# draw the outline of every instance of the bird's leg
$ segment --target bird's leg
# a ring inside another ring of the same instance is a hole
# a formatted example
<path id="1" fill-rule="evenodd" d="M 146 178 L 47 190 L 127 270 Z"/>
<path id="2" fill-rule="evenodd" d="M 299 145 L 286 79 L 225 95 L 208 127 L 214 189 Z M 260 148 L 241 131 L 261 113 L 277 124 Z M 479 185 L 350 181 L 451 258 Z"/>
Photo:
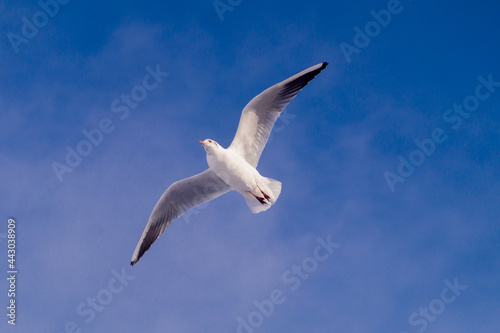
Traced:
<path id="1" fill-rule="evenodd" d="M 264 205 L 265 203 L 266 205 L 265 198 L 261 197 L 260 197 L 254 194 L 250 191 L 248 192 L 253 195 L 260 203 Z"/>
<path id="2" fill-rule="evenodd" d="M 270 196 L 264 192 L 263 192 L 261 188 L 257 185 L 258 188 L 263 195 L 264 195 L 265 199 L 269 201 L 270 200 Z"/>

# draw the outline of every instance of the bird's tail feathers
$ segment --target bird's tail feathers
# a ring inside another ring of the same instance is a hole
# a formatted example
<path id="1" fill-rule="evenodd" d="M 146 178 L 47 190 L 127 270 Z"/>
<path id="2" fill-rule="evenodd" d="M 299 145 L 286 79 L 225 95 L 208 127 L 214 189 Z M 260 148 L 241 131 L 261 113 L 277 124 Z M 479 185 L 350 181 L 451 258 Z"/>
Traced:
<path id="1" fill-rule="evenodd" d="M 261 199 L 262 202 L 258 199 L 250 192 L 240 192 L 244 197 L 251 212 L 255 214 L 260 212 L 265 211 L 271 207 L 276 201 L 281 193 L 281 189 L 282 185 L 279 181 L 269 178 L 262 177 L 263 182 L 259 184 L 260 190 L 256 189 L 254 193 L 258 196 L 262 195 Z M 269 199 L 265 198 L 265 195 L 269 196 Z"/>
<path id="2" fill-rule="evenodd" d="M 271 205 L 274 204 L 277 200 L 281 192 L 282 187 L 282 183 L 279 181 L 269 178 L 265 178 L 264 176 L 264 180 L 270 193 L 266 192 L 271 198 L 270 201 L 271 201 Z"/>

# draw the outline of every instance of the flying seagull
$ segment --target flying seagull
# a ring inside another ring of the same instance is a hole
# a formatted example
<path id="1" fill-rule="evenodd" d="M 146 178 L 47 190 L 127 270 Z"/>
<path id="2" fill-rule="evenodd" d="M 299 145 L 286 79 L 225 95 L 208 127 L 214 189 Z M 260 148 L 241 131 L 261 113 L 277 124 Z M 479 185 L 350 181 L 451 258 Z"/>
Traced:
<path id="1" fill-rule="evenodd" d="M 326 67 L 329 63 L 323 62 L 302 71 L 260 93 L 249 102 L 243 110 L 236 134 L 230 146 L 226 149 L 219 145 L 216 141 L 209 139 L 200 142 L 205 150 L 209 168 L 203 172 L 188 178 L 175 182 L 164 192 L 154 208 L 145 227 L 131 259 L 131 266 L 135 265 L 156 240 L 174 220 L 189 210 L 199 205 L 212 200 L 229 191 L 235 190 L 242 194 L 252 213 L 258 213 L 269 209 L 277 200 L 281 191 L 281 182 L 261 176 L 256 169 L 260 156 L 266 144 L 275 122 L 285 107 L 289 104 L 302 88 Z"/>

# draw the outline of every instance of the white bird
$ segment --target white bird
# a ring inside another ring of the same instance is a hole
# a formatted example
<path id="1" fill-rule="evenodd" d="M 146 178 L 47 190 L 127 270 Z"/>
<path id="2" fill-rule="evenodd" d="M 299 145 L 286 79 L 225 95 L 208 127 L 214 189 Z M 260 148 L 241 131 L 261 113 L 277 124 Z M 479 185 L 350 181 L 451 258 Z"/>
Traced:
<path id="1" fill-rule="evenodd" d="M 230 146 L 226 149 L 210 138 L 200 142 L 206 151 L 209 168 L 203 172 L 188 178 L 175 182 L 164 192 L 154 208 L 132 256 L 131 265 L 135 265 L 153 243 L 175 219 L 194 207 L 214 199 L 228 191 L 235 190 L 243 195 L 252 213 L 258 213 L 269 209 L 277 200 L 281 191 L 281 185 L 279 181 L 261 176 L 256 168 L 261 154 L 266 144 L 275 122 L 283 110 L 299 92 L 307 84 L 329 64 L 325 62 L 306 69 L 267 89 L 252 99 L 243 109 L 238 128 L 235 136 Z"/>

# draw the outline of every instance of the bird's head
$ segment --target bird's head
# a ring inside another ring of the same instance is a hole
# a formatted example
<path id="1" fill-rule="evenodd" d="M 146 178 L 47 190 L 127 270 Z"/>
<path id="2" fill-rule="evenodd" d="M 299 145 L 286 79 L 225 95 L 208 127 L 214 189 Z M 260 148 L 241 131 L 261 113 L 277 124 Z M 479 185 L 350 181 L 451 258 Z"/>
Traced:
<path id="1" fill-rule="evenodd" d="M 208 155 L 210 155 L 216 153 L 221 147 L 216 141 L 209 139 L 207 139 L 203 141 L 199 141 L 202 145 L 203 147 L 206 151 Z"/>

